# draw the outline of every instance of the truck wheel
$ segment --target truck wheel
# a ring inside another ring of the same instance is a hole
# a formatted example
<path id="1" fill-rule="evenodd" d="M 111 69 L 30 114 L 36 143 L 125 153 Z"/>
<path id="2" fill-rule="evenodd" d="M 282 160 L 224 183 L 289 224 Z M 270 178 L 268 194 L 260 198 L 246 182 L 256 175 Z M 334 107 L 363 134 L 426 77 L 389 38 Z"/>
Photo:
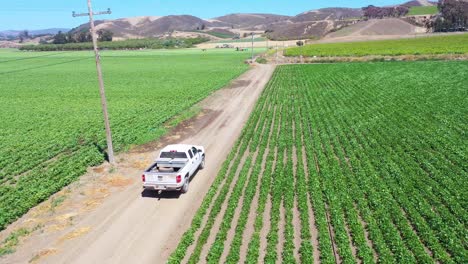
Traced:
<path id="1" fill-rule="evenodd" d="M 204 169 L 205 165 L 205 156 L 203 156 L 202 161 L 199 166 L 199 169 Z"/>
<path id="2" fill-rule="evenodd" d="M 187 193 L 189 189 L 189 180 L 188 176 L 185 180 L 185 182 L 181 190 L 182 193 Z"/>

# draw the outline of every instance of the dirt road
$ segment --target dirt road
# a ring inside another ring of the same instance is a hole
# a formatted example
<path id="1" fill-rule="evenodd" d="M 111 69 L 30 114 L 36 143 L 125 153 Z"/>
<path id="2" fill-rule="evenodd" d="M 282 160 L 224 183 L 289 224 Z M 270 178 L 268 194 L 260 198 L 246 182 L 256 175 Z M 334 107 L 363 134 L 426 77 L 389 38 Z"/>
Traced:
<path id="1" fill-rule="evenodd" d="M 176 246 L 183 233 L 189 226 L 194 215 L 223 162 L 239 135 L 255 103 L 274 70 L 273 65 L 256 65 L 228 87 L 218 91 L 200 103 L 202 114 L 178 126 L 173 133 L 159 141 L 139 147 L 117 157 L 119 164 L 114 170 L 105 165 L 91 169 L 80 180 L 31 211 L 0 234 L 0 238 L 4 238 L 12 231 L 22 227 L 34 228 L 33 233 L 22 240 L 15 253 L 0 258 L 0 263 L 26 263 L 30 261 L 40 263 L 163 263 Z M 160 197 L 151 192 L 142 192 L 140 180 L 142 169 L 149 164 L 163 145 L 180 142 L 205 146 L 207 155 L 206 168 L 198 173 L 191 182 L 189 193 L 182 195 L 172 193 L 164 194 Z"/>

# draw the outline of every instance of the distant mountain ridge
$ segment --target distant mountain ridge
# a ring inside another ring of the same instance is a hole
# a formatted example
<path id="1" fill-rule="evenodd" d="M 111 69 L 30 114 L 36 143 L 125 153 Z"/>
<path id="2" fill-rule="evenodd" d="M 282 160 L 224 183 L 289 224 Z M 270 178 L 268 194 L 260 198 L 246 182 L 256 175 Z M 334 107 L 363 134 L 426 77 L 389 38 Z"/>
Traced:
<path id="1" fill-rule="evenodd" d="M 261 25 L 265 25 L 273 23 L 276 23 L 287 20 L 291 18 L 290 16 L 279 15 L 273 14 L 267 14 L 245 13 L 239 13 L 235 14 L 231 14 L 219 17 L 214 18 L 213 20 L 222 22 L 229 25 L 232 25 L 239 28 L 246 28 L 253 27 Z"/>
<path id="2" fill-rule="evenodd" d="M 401 5 L 406 6 L 432 6 L 437 5 L 437 0 L 436 2 L 432 1 L 424 0 L 413 0 L 415 1 L 410 1 L 403 4 Z"/>
<path id="3" fill-rule="evenodd" d="M 230 14 L 209 19 L 204 19 L 190 15 L 147 16 L 124 18 L 109 20 L 96 20 L 96 26 L 97 30 L 104 29 L 112 31 L 115 39 L 121 39 L 178 36 L 202 36 L 216 39 L 223 35 L 243 35 L 252 32 L 261 33 L 268 32 L 268 36 L 273 39 L 287 39 L 320 38 L 330 33 L 360 21 L 364 14 L 361 8 L 330 7 L 307 11 L 295 16 L 290 16 L 274 14 L 252 13 L 240 13 Z M 435 2 L 424 0 L 415 0 L 400 4 L 407 7 L 416 6 L 435 5 Z M 47 34 L 55 34 L 59 31 L 69 31 L 61 28 L 36 31 L 30 31 L 30 35 Z M 85 23 L 71 30 L 72 35 L 89 30 L 89 23 Z M 5 31 L 0 33 L 0 38 L 8 36 L 16 36 L 22 31 Z M 212 34 L 218 32 L 223 34 Z"/>
<path id="4" fill-rule="evenodd" d="M 307 11 L 292 18 L 291 21 L 296 22 L 316 21 L 331 20 L 347 19 L 351 18 L 355 18 L 363 16 L 363 12 L 361 8 L 344 8 L 337 7 L 333 8 L 324 8 L 316 10 Z"/>
<path id="5" fill-rule="evenodd" d="M 67 28 L 48 28 L 50 29 L 32 30 L 28 30 L 29 35 L 33 36 L 38 35 L 51 35 L 56 34 L 60 31 L 65 32 L 67 32 L 71 29 Z M 25 30 L 7 30 L 3 31 L 0 31 L 0 38 L 14 37 L 18 37 L 20 33 L 24 31 Z"/>
<path id="6" fill-rule="evenodd" d="M 208 32 L 212 31 L 229 32 L 236 34 L 243 32 L 255 31 L 257 32 L 270 31 L 273 38 L 297 38 L 320 37 L 346 23 L 335 21 L 346 19 L 361 17 L 363 13 L 361 9 L 351 8 L 322 8 L 324 9 L 313 10 L 302 13 L 296 16 L 289 16 L 273 14 L 251 13 L 242 13 L 230 14 L 210 19 L 203 19 L 189 15 L 175 15 L 159 17 L 154 17 L 148 16 L 142 17 L 124 18 L 112 20 L 100 20 L 96 21 L 96 28 L 109 30 L 113 32 L 115 37 L 123 39 L 129 38 L 162 37 L 166 36 L 178 31 L 184 32 L 203 31 Z M 89 22 L 71 30 L 72 34 L 76 34 L 89 29 Z"/>
<path id="7" fill-rule="evenodd" d="M 204 25 L 209 26 L 210 22 L 204 20 L 194 16 L 188 15 L 172 15 L 160 17 L 149 16 L 126 18 L 111 20 L 99 20 L 95 22 L 96 30 L 105 29 L 112 31 L 117 38 L 132 38 L 155 37 L 159 37 L 168 32 L 171 32 L 176 30 L 185 31 L 200 29 Z M 81 25 L 78 27 L 71 30 L 73 34 L 89 30 L 89 23 Z"/>

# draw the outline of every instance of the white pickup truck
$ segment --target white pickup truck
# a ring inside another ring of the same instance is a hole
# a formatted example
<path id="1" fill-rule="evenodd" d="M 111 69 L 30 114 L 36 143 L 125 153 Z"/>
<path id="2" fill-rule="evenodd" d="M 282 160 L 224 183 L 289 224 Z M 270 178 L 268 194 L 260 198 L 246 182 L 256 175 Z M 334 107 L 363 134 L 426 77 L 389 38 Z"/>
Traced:
<path id="1" fill-rule="evenodd" d="M 178 144 L 179 145 L 170 145 L 161 150 L 159 156 L 153 164 L 142 174 L 143 188 L 149 190 L 155 190 L 160 192 L 165 191 L 180 191 L 184 193 L 188 192 L 190 180 L 194 173 L 199 169 L 203 169 L 205 165 L 205 151 L 202 146 L 198 146 Z"/>

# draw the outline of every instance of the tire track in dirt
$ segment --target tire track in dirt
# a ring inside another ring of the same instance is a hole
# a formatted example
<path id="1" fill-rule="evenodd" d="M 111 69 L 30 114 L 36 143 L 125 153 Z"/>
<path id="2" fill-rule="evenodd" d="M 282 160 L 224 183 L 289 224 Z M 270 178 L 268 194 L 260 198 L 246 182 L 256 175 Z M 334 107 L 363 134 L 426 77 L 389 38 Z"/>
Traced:
<path id="1" fill-rule="evenodd" d="M 268 240 L 268 236 L 270 233 L 272 228 L 270 219 L 272 211 L 272 196 L 273 191 L 272 186 L 274 182 L 274 173 L 276 169 L 278 161 L 278 148 L 276 144 L 277 140 L 278 140 L 281 128 L 281 115 L 277 113 L 282 111 L 282 105 L 275 105 L 275 109 L 273 122 L 275 128 L 272 132 L 272 136 L 268 147 L 270 152 L 272 153 L 272 165 L 269 177 L 270 177 L 269 182 L 270 187 L 268 193 L 266 200 L 265 210 L 261 216 L 262 225 L 259 236 L 260 237 L 259 248 L 259 254 L 258 261 L 264 261 L 266 257 L 267 252 Z"/>
<path id="2" fill-rule="evenodd" d="M 309 227 L 311 238 L 311 242 L 313 249 L 313 255 L 314 263 L 321 263 L 320 258 L 320 254 L 318 236 L 318 232 L 315 215 L 314 209 L 312 203 L 312 199 L 310 191 L 310 188 L 306 188 L 307 192 L 307 209 L 309 221 Z M 311 176 L 309 172 L 309 166 L 307 156 L 307 151 L 305 145 L 304 132 L 306 131 L 304 127 L 302 122 L 299 122 L 300 130 L 301 131 L 300 138 L 301 151 L 300 156 L 304 169 L 304 175 L 307 186 L 310 186 Z M 315 167 L 318 173 L 320 170 L 318 164 L 315 161 Z M 302 119 L 302 113 L 299 113 L 299 115 Z"/>
<path id="3" fill-rule="evenodd" d="M 225 185 L 227 181 L 227 178 L 225 178 L 220 185 L 219 189 L 218 189 L 216 194 L 213 198 L 212 202 L 207 210 L 207 212 L 211 212 L 215 203 L 215 201 L 220 198 L 218 197 L 221 195 L 221 191 L 222 189 Z M 195 247 L 199 239 L 195 239 L 194 243 L 188 247 L 186 252 L 185 257 L 182 261 L 182 263 L 187 263 L 189 258 L 193 253 L 195 249 Z M 205 227 L 210 214 L 206 213 L 204 217 L 203 216 L 202 224 L 197 232 L 195 232 L 194 237 L 195 238 L 199 238 L 200 235 Z M 230 175 L 231 171 L 232 169 L 233 171 L 234 160 L 238 158 L 240 150 L 238 148 L 237 151 L 234 157 L 231 161 L 229 165 L 227 172 L 226 170 L 226 175 Z"/>
<path id="4" fill-rule="evenodd" d="M 318 230 L 316 226 L 315 214 L 311 203 L 312 197 L 310 197 L 310 193 L 307 194 L 308 200 L 308 212 L 310 221 L 309 222 L 309 226 L 311 234 L 312 243 L 313 249 L 314 263 L 320 263 L 320 255 L 318 237 Z M 308 165 L 307 161 L 306 152 L 304 145 L 302 145 L 301 155 L 303 160 L 304 168 L 306 176 L 306 180 L 309 181 Z M 303 139 L 303 135 L 302 138 L 302 142 L 304 142 Z M 309 185 L 309 183 L 306 184 Z"/>
<path id="5" fill-rule="evenodd" d="M 217 239 L 217 235 L 220 229 L 224 219 L 225 218 L 220 216 L 226 216 L 227 210 L 228 202 L 231 198 L 232 191 L 239 178 L 239 176 L 244 166 L 245 162 L 247 158 L 251 153 L 248 151 L 251 149 L 252 139 L 247 137 L 245 140 L 249 140 L 249 144 L 245 150 L 243 159 L 242 163 L 237 166 L 235 180 L 233 181 L 234 183 L 229 190 L 229 194 L 225 198 L 229 197 L 228 200 L 224 200 L 221 211 L 217 215 L 215 223 L 211 229 L 211 231 L 207 241 L 203 246 L 201 254 L 201 263 L 205 263 L 210 250 L 212 245 Z M 256 122 L 254 130 L 255 132 L 259 127 L 259 126 L 265 121 L 259 118 Z M 269 105 L 264 101 L 262 107 L 262 112 Z M 254 153 L 254 160 L 256 159 L 257 153 Z M 251 167 L 249 168 L 249 176 L 250 174 Z M 264 128 L 262 126 L 262 131 Z"/>
<path id="6" fill-rule="evenodd" d="M 275 147 L 275 155 L 274 168 L 272 171 L 272 179 L 269 203 L 269 212 L 268 216 L 264 218 L 268 225 L 268 231 L 265 235 L 266 242 L 265 249 L 262 260 L 265 262 L 269 261 L 273 262 L 273 255 L 276 256 L 277 261 L 280 250 L 276 249 L 274 254 L 267 250 L 270 245 L 275 248 L 279 247 L 279 228 L 277 225 L 282 222 L 279 219 L 278 223 L 274 224 L 275 220 L 275 214 L 279 215 L 282 207 L 282 200 L 279 196 L 277 183 L 279 175 L 278 173 L 281 168 L 284 161 L 284 150 L 281 154 L 277 143 L 278 143 L 280 137 L 280 133 L 282 128 L 283 116 L 283 105 L 281 105 L 279 110 L 274 119 L 278 118 L 278 126 L 276 135 L 274 143 Z M 279 201 L 273 201 L 278 198 L 279 198 Z M 274 202 L 278 202 L 280 204 L 275 204 Z"/>
<path id="7" fill-rule="evenodd" d="M 325 201 L 325 211 L 328 227 L 329 234 L 328 234 L 332 243 L 332 248 L 336 264 L 337 263 L 342 263 L 342 260 L 339 254 L 337 245 L 336 243 L 335 234 L 332 222 L 331 223 L 330 210 L 329 206 Z"/>
<path id="8" fill-rule="evenodd" d="M 249 212 L 248 219 L 246 226 L 246 228 L 244 231 L 244 235 L 242 240 L 242 244 L 240 250 L 240 263 L 244 263 L 245 261 L 248 249 L 248 244 L 252 237 L 255 230 L 254 226 L 255 222 L 256 211 L 258 207 L 259 199 L 260 186 L 261 182 L 261 177 L 259 177 L 257 181 L 257 189 Z M 264 175 L 263 174 L 265 167 L 265 161 L 268 154 L 267 150 L 263 155 L 262 162 L 262 167 L 260 175 Z"/>
<path id="9" fill-rule="evenodd" d="M 211 231 L 206 242 L 202 244 L 202 249 L 199 262 L 201 263 L 205 263 L 205 259 L 208 252 L 208 247 L 214 242 L 215 236 L 219 229 L 222 222 L 222 217 L 220 216 L 224 214 L 227 208 L 227 203 L 224 202 L 219 213 L 217 215 L 215 221 L 213 225 L 210 229 Z M 235 174 L 234 174 L 233 179 L 229 184 L 228 192 L 224 198 L 228 200 L 232 193 L 233 187 L 236 183 L 239 177 L 241 169 L 244 165 L 249 154 L 249 152 L 247 151 L 242 154 L 242 155 L 239 165 L 235 170 Z M 193 255 L 193 250 L 187 253 L 183 263 L 188 263 L 189 258 Z M 195 243 L 194 242 L 193 248 L 195 248 L 195 245 L 199 243 Z M 207 216 L 207 218 L 209 217 L 211 216 Z M 199 238 L 199 236 L 195 237 Z M 226 174 L 229 175 L 231 174 Z"/>
<path id="10" fill-rule="evenodd" d="M 299 205 L 297 201 L 297 199 L 295 199 L 294 204 L 293 215 L 294 235 L 294 256 L 295 258 L 297 263 L 301 263 L 301 260 L 299 252 L 302 240 L 300 236 L 301 230 L 300 216 L 299 208 L 298 210 Z"/>
<path id="11" fill-rule="evenodd" d="M 284 206 L 284 195 L 281 195 L 281 200 L 279 208 L 279 218 L 277 230 L 278 234 L 278 242 L 276 246 L 277 257 L 276 262 L 278 264 L 282 262 L 282 256 L 284 244 L 286 240 L 285 238 L 286 220 L 286 210 Z M 285 148 L 282 155 L 282 164 L 283 171 L 287 160 L 287 152 Z"/>
<path id="12" fill-rule="evenodd" d="M 260 248 L 259 261 L 263 261 L 265 257 L 267 250 L 267 241 L 268 235 L 270 231 L 270 224 L 269 217 L 271 213 L 272 204 L 271 201 L 271 195 L 268 195 L 268 199 L 265 208 L 264 214 L 262 215 L 263 223 L 263 227 L 260 233 Z"/>
<path id="13" fill-rule="evenodd" d="M 271 177 L 265 175 L 264 176 L 267 164 L 267 158 L 270 157 L 270 148 L 271 140 L 274 130 L 274 118 L 276 111 L 276 107 L 269 104 L 268 114 L 267 116 L 272 119 L 266 121 L 268 125 L 268 121 L 272 122 L 271 123 L 268 137 L 266 145 L 266 149 L 263 155 L 261 162 L 261 168 L 258 179 L 256 192 L 253 201 L 249 214 L 240 250 L 240 257 L 239 262 L 243 264 L 246 260 L 251 241 L 256 229 L 255 226 L 258 217 L 264 213 L 264 207 L 260 212 L 259 207 L 262 206 L 260 199 L 261 192 L 264 187 L 262 183 L 264 177 Z M 258 215 L 256 214 L 261 213 Z"/>
<path id="14" fill-rule="evenodd" d="M 206 258 L 208 254 L 208 249 L 215 240 L 216 238 L 215 236 L 218 232 L 221 226 L 223 218 L 221 218 L 221 215 L 225 215 L 227 209 L 227 205 L 226 199 L 231 199 L 232 192 L 234 188 L 237 184 L 241 172 L 247 159 L 250 155 L 249 149 L 252 142 L 251 138 L 244 138 L 246 146 L 243 144 L 239 146 L 238 157 L 234 162 L 235 171 L 231 169 L 231 173 L 227 175 L 227 179 L 232 179 L 230 184 L 227 189 L 223 186 L 224 195 L 215 201 L 221 208 L 216 212 L 210 211 L 210 218 L 215 218 L 215 220 L 209 219 L 208 218 L 210 226 L 205 226 L 202 232 L 202 235 L 207 237 L 205 241 L 197 241 L 195 249 L 196 249 L 190 256 L 188 262 L 206 262 Z M 251 121 L 256 123 L 253 129 L 257 129 L 260 121 L 257 118 L 257 121 Z M 210 231 L 212 230 L 217 230 L 214 232 Z M 250 128 L 245 131 L 247 131 L 252 128 Z M 206 232 L 210 232 L 207 235 Z"/>
<path id="15" fill-rule="evenodd" d="M 299 208 L 298 196 L 297 192 L 298 178 L 297 180 L 298 175 L 297 170 L 298 162 L 297 149 L 295 145 L 293 145 L 292 150 L 293 174 L 293 180 L 294 192 L 293 197 L 294 201 L 293 216 L 293 221 L 292 221 L 294 228 L 294 256 L 297 263 L 301 263 L 301 259 L 299 254 L 299 250 L 301 246 L 302 239 L 301 238 L 301 224 Z M 292 132 L 293 137 L 293 141 L 296 142 L 296 124 L 293 120 Z"/>
<path id="16" fill-rule="evenodd" d="M 355 200 L 354 200 L 353 204 L 353 208 L 356 213 L 358 221 L 361 226 L 364 233 L 364 238 L 366 242 L 366 244 L 372 251 L 374 263 L 378 261 L 378 254 L 376 251 L 372 241 L 369 234 L 368 227 L 367 223 L 364 221 L 359 210 Z M 338 139 L 339 145 L 338 143 L 339 150 L 341 150 L 344 155 L 344 161 L 343 161 L 346 165 L 350 172 L 354 173 L 353 170 L 352 164 L 350 162 L 348 155 L 343 147 L 340 139 Z M 351 248 L 353 249 L 353 254 L 355 254 L 355 249 Z"/>
<path id="17" fill-rule="evenodd" d="M 228 234 L 232 229 L 232 224 L 234 220 L 237 221 L 236 209 L 232 212 L 232 208 L 238 208 L 239 201 L 241 201 L 245 198 L 241 195 L 245 192 L 246 187 L 252 189 L 251 185 L 255 186 L 252 176 L 252 162 L 255 164 L 258 154 L 258 150 L 256 150 L 258 142 L 255 138 L 248 138 L 251 140 L 251 144 L 248 148 L 250 152 L 248 159 L 242 169 L 239 179 L 234 188 L 233 193 L 227 202 L 227 208 L 222 218 L 222 222 L 213 243 L 209 249 L 206 257 L 206 261 L 216 262 L 226 255 L 226 249 L 225 245 Z M 261 133 L 254 133 L 259 130 L 260 125 L 262 132 L 265 127 L 265 121 L 264 116 L 257 114 L 262 112 L 267 104 L 265 100 L 262 101 L 263 105 L 261 111 L 255 111 L 256 115 L 251 118 L 255 118 L 257 122 L 254 131 L 246 133 L 247 137 L 254 135 L 261 135 Z M 255 151 L 253 155 L 251 151 Z M 246 210 L 244 207 L 242 210 Z"/>
<path id="18" fill-rule="evenodd" d="M 358 213 L 357 215 L 361 225 L 363 226 L 364 232 L 364 238 L 365 236 L 367 246 L 372 249 L 373 254 L 373 258 L 374 262 L 377 262 L 379 257 L 378 253 L 376 252 L 375 247 L 373 242 L 370 238 L 370 235 L 368 229 L 368 225 L 364 220 L 360 213 L 359 212 L 358 207 L 355 203 L 355 209 Z"/>
<path id="19" fill-rule="evenodd" d="M 245 197 L 245 193 L 248 187 L 248 185 L 250 181 L 253 176 L 253 167 L 255 164 L 258 157 L 258 151 L 257 149 L 253 155 L 251 167 L 250 167 L 247 175 L 247 179 L 244 185 L 242 193 L 239 200 L 238 199 L 237 205 L 231 225 L 230 229 L 228 232 L 224 242 L 224 250 L 222 256 L 221 254 L 220 262 L 225 263 L 228 255 L 230 246 L 234 237 L 236 233 L 236 229 L 243 205 L 245 203 L 244 199 Z"/>
<path id="20" fill-rule="evenodd" d="M 267 199 L 264 213 L 262 215 L 262 228 L 260 232 L 260 248 L 259 261 L 263 261 L 266 255 L 268 241 L 267 240 L 271 227 L 270 217 L 272 209 L 272 207 L 271 188 L 270 188 L 268 197 Z M 276 145 L 274 148 L 274 158 L 272 167 L 272 171 L 271 176 L 275 170 L 277 161 L 277 157 L 278 151 Z M 270 179 L 270 184 L 272 184 L 272 179 Z"/>
<path id="21" fill-rule="evenodd" d="M 273 211 L 272 195 L 273 191 L 273 187 L 275 174 L 278 164 L 279 155 L 278 151 L 278 147 L 276 143 L 279 137 L 281 129 L 281 116 L 280 114 L 283 107 L 280 106 L 275 116 L 275 125 L 277 128 L 276 134 L 272 146 L 274 146 L 274 155 L 272 169 L 271 171 L 270 190 L 268 197 L 267 202 L 263 216 L 263 227 L 260 233 L 260 250 L 259 261 L 264 261 L 266 257 L 267 253 L 268 241 L 268 236 L 273 228 L 271 224 L 271 215 Z"/>
<path id="22" fill-rule="evenodd" d="M 284 200 L 282 200 L 280 205 L 279 216 L 279 220 L 277 230 L 278 228 L 278 242 L 276 246 L 277 257 L 276 262 L 278 264 L 282 263 L 282 260 L 283 246 L 285 242 L 285 234 L 284 236 L 286 222 L 285 217 Z"/>

